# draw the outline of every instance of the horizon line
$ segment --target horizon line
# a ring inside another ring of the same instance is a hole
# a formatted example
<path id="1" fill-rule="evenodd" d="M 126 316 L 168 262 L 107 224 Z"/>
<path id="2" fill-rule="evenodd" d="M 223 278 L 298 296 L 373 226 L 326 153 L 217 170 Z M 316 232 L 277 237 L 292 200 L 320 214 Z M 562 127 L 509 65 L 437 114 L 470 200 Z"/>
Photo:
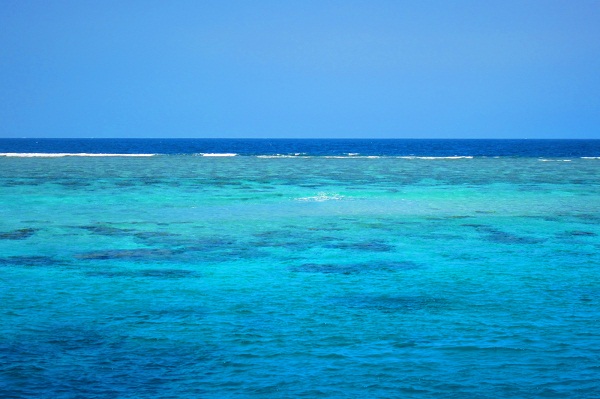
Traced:
<path id="1" fill-rule="evenodd" d="M 549 141 L 566 140 L 600 140 L 600 138 L 474 138 L 464 137 L 452 138 L 430 137 L 422 137 L 418 138 L 414 137 L 401 138 L 379 137 L 368 138 L 366 137 L 320 137 L 316 138 L 298 137 L 289 137 L 285 138 L 279 137 L 1 137 L 0 140 L 483 140 L 520 140 L 524 141 L 529 140 L 545 140 Z"/>

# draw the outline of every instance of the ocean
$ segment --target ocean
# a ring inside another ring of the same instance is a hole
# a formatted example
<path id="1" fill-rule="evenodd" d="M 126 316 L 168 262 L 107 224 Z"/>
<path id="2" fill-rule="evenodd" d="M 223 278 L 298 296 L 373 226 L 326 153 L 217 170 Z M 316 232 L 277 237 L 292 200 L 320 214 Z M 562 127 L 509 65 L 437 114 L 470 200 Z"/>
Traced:
<path id="1" fill-rule="evenodd" d="M 0 398 L 600 398 L 600 140 L 292 140 L 0 139 Z"/>

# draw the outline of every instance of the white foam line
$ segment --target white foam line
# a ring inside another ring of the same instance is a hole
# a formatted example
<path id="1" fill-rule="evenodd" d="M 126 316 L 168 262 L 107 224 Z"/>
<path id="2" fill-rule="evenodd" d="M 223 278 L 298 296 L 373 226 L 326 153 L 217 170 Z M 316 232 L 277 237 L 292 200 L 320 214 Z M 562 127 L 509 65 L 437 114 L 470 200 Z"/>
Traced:
<path id="1" fill-rule="evenodd" d="M 425 156 L 399 156 L 396 158 L 405 159 L 410 159 L 431 160 L 447 160 L 466 159 L 472 159 L 475 157 L 471 156 L 447 156 L 443 157 Z"/>
<path id="2" fill-rule="evenodd" d="M 258 155 L 257 158 L 313 158 L 310 156 L 292 155 Z"/>
<path id="3" fill-rule="evenodd" d="M 283 155 L 278 154 L 274 155 L 257 155 L 256 158 L 311 158 L 340 159 L 371 159 L 388 158 L 405 159 L 434 160 L 446 160 L 469 159 L 473 159 L 473 156 L 459 156 L 437 157 L 415 156 L 388 156 L 366 155 L 333 155 L 317 156 L 313 156 Z"/>
<path id="4" fill-rule="evenodd" d="M 312 158 L 313 156 L 306 155 L 306 153 L 294 153 L 292 154 L 272 154 L 258 155 L 255 157 L 260 158 Z"/>
<path id="5" fill-rule="evenodd" d="M 600 157 L 581 157 L 581 159 L 600 159 Z"/>
<path id="6" fill-rule="evenodd" d="M 157 154 L 118 154 L 96 153 L 0 153 L 0 156 L 11 157 L 69 157 L 67 156 L 76 157 L 149 157 Z"/>
<path id="7" fill-rule="evenodd" d="M 204 157 L 231 157 L 236 156 L 239 154 L 233 153 L 200 153 L 199 155 L 203 156 Z"/>
<path id="8" fill-rule="evenodd" d="M 325 156 L 322 158 L 335 159 L 371 159 L 382 158 L 379 156 Z"/>

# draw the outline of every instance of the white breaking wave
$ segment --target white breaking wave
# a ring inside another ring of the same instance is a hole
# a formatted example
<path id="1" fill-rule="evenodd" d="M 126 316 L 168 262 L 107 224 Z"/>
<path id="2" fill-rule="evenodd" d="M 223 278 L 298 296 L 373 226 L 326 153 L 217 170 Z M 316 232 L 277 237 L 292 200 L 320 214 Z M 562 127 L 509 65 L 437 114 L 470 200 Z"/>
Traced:
<path id="1" fill-rule="evenodd" d="M 600 159 L 600 157 L 581 157 L 581 159 Z"/>
<path id="2" fill-rule="evenodd" d="M 319 192 L 316 196 L 305 197 L 297 198 L 294 200 L 305 202 L 321 202 L 335 200 L 340 200 L 344 198 L 344 197 L 338 194 L 334 193 Z"/>
<path id="3" fill-rule="evenodd" d="M 0 156 L 11 157 L 52 157 L 50 158 L 59 157 L 148 157 L 157 155 L 155 154 L 123 154 L 101 153 L 0 153 Z"/>
<path id="4" fill-rule="evenodd" d="M 197 155 L 199 155 L 205 157 L 231 157 L 236 156 L 239 154 L 233 153 L 201 153 Z"/>
<path id="5" fill-rule="evenodd" d="M 410 159 L 431 160 L 446 160 L 465 159 L 472 159 L 475 157 L 471 156 L 399 156 L 395 158 L 404 159 Z"/>
<path id="6" fill-rule="evenodd" d="M 353 155 L 349 155 L 347 156 L 325 156 L 322 158 L 335 159 L 371 159 L 382 158 L 379 156 L 363 156 Z"/>
<path id="7" fill-rule="evenodd" d="M 570 162 L 573 160 L 567 159 L 539 159 L 539 161 L 544 162 Z"/>
<path id="8" fill-rule="evenodd" d="M 297 154 L 299 155 L 289 155 L 277 154 L 275 155 L 258 155 L 257 158 L 312 158 L 311 156 L 303 155 Z"/>
<path id="9" fill-rule="evenodd" d="M 261 155 L 255 156 L 258 158 L 312 158 L 312 156 L 309 156 L 305 153 L 294 153 L 292 154 L 279 154 Z"/>
<path id="10" fill-rule="evenodd" d="M 256 158 L 313 158 L 336 159 L 376 159 L 385 158 L 408 159 L 433 160 L 446 160 L 469 159 L 473 159 L 473 156 L 447 156 L 443 157 L 425 156 L 390 156 L 368 155 L 361 155 L 358 153 L 349 153 L 346 155 L 323 155 L 313 156 L 300 154 L 288 155 L 283 154 L 267 155 L 257 155 Z"/>

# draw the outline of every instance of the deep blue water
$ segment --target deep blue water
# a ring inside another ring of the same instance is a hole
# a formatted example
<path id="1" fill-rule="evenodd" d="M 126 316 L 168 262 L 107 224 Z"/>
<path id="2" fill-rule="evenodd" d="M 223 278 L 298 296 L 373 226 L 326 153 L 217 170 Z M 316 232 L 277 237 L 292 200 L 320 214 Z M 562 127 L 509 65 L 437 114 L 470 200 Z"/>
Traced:
<path id="1" fill-rule="evenodd" d="M 0 211 L 0 398 L 509 398 L 600 398 L 600 158 L 599 141 L 331 140 L 0 140 Z M 48 154 L 170 154 L 154 156 L 44 156 Z M 215 157 L 193 156 L 204 153 L 235 153 L 242 156 Z"/>
<path id="2" fill-rule="evenodd" d="M 127 154 L 144 153 L 174 154 L 215 153 L 235 153 L 241 155 L 307 154 L 312 156 L 343 155 L 356 152 L 361 155 L 394 156 L 460 156 L 473 156 L 552 157 L 565 157 L 600 156 L 600 140 L 394 140 L 310 139 L 303 140 L 295 139 L 0 139 L 0 153 L 22 152 L 27 153 L 123 153 Z"/>

